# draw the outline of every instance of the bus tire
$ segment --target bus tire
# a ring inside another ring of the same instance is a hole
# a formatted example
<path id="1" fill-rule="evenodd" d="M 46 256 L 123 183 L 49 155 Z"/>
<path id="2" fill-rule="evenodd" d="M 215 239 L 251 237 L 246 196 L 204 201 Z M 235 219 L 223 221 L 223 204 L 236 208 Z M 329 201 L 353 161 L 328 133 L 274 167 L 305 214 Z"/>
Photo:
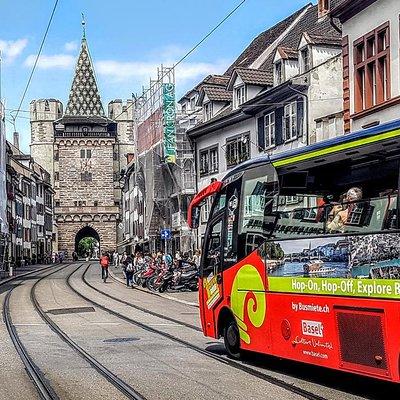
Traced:
<path id="1" fill-rule="evenodd" d="M 240 359 L 241 355 L 240 348 L 240 336 L 238 327 L 236 321 L 233 319 L 229 319 L 226 323 L 223 334 L 225 348 L 229 356 L 230 357 L 236 359 Z"/>

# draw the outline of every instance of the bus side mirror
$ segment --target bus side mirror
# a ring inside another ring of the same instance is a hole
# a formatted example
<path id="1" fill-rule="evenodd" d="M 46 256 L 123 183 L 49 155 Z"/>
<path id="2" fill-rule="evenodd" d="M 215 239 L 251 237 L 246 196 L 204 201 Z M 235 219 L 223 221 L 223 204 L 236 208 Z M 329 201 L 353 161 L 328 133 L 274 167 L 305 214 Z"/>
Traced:
<path id="1" fill-rule="evenodd" d="M 193 207 L 192 206 L 190 215 L 188 217 L 188 224 L 191 229 L 196 229 L 199 227 L 200 219 L 200 207 Z"/>

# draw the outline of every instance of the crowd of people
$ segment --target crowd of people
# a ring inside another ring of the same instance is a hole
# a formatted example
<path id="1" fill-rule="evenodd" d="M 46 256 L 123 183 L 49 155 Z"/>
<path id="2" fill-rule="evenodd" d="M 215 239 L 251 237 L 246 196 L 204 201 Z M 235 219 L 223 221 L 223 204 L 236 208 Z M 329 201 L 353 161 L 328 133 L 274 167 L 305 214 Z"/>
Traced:
<path id="1" fill-rule="evenodd" d="M 100 260 L 100 264 L 102 268 L 102 278 L 105 282 L 108 276 L 108 269 L 111 264 L 116 268 L 121 267 L 123 271 L 128 286 L 132 286 L 132 278 L 135 271 L 142 270 L 148 265 L 153 265 L 158 269 L 168 268 L 179 265 L 185 261 L 192 263 L 197 269 L 200 267 L 201 254 L 200 250 L 196 250 L 191 258 L 189 253 L 182 253 L 177 251 L 174 258 L 170 253 L 164 253 L 162 250 L 152 254 L 138 251 L 134 254 L 127 254 L 127 251 L 120 254 L 116 251 L 110 252 L 103 252 Z"/>

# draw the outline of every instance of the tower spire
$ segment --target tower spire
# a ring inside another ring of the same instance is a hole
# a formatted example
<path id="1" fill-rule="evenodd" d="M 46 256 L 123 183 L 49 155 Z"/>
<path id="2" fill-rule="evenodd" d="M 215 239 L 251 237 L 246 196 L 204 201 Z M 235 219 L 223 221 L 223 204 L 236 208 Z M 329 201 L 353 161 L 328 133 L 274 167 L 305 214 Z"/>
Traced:
<path id="1" fill-rule="evenodd" d="M 90 55 L 87 42 L 85 38 L 85 31 L 83 31 L 84 35 L 82 40 L 81 47 L 76 66 L 73 80 L 65 113 L 68 116 L 99 116 L 104 117 L 105 115 L 97 85 L 94 68 Z"/>
<path id="2" fill-rule="evenodd" d="M 85 40 L 86 38 L 86 25 L 84 13 L 83 12 L 81 13 L 82 19 L 81 23 L 82 25 L 82 40 Z"/>

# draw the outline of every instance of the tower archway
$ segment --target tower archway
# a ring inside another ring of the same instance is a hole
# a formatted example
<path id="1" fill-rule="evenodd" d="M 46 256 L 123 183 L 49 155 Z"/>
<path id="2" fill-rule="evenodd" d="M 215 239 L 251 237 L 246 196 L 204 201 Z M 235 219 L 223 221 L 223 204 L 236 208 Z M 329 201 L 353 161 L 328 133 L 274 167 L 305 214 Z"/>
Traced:
<path id="1" fill-rule="evenodd" d="M 85 226 L 79 230 L 76 234 L 75 239 L 75 251 L 79 258 L 87 258 L 85 257 L 94 258 L 99 258 L 100 254 L 100 237 L 97 231 L 93 227 L 89 226 Z"/>

